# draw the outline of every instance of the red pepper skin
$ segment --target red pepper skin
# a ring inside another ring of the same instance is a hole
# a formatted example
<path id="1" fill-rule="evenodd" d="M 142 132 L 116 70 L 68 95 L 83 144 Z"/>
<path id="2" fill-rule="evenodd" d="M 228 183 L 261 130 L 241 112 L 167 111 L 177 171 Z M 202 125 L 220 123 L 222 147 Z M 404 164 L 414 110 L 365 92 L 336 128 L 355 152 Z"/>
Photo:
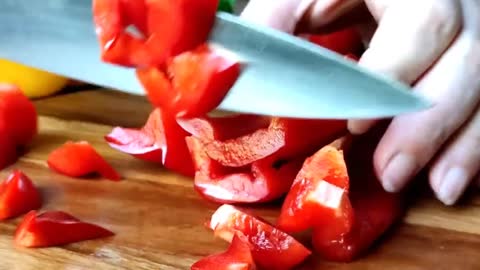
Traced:
<path id="1" fill-rule="evenodd" d="M 300 119 L 272 118 L 269 127 L 259 129 L 252 133 L 239 137 L 223 141 L 215 140 L 206 144 L 206 151 L 210 158 L 217 161 L 224 166 L 237 167 L 241 167 L 274 154 L 277 158 L 286 160 L 302 156 L 307 156 L 312 154 L 312 149 L 317 149 L 331 142 L 346 132 L 346 122 L 335 120 L 308 120 Z"/>
<path id="2" fill-rule="evenodd" d="M 245 237 L 240 234 L 236 234 L 233 238 L 228 250 L 223 253 L 211 255 L 204 258 L 198 261 L 191 266 L 191 270 L 255 270 L 256 268 L 250 249 L 248 241 Z"/>
<path id="3" fill-rule="evenodd" d="M 304 34 L 300 36 L 315 44 L 328 49 L 342 55 L 352 54 L 355 55 L 360 55 L 364 48 L 361 37 L 354 27 L 348 27 L 330 33 L 318 34 Z"/>
<path id="4" fill-rule="evenodd" d="M 275 159 L 268 158 L 254 162 L 250 165 L 244 168 L 230 168 L 221 165 L 209 158 L 204 151 L 202 142 L 198 138 L 192 137 L 187 137 L 187 143 L 192 155 L 196 169 L 195 180 L 195 188 L 198 193 L 208 200 L 219 203 L 255 203 L 271 201 L 280 197 L 288 191 L 290 186 L 301 166 L 301 160 L 290 161 L 280 165 L 280 167 L 276 169 Z"/>
<path id="5" fill-rule="evenodd" d="M 238 62 L 231 60 L 205 45 L 199 47 L 194 50 L 182 53 L 168 61 L 166 73 L 156 67 L 152 67 L 141 69 L 137 69 L 137 76 L 144 87 L 151 103 L 156 106 L 166 109 L 180 117 L 190 117 L 203 116 L 217 107 L 221 102 L 235 82 L 240 73 L 240 66 Z"/>
<path id="6" fill-rule="evenodd" d="M 72 177 L 79 178 L 94 173 L 98 173 L 105 178 L 113 181 L 117 181 L 121 179 L 121 177 L 109 163 L 87 142 L 85 141 L 75 142 L 68 141 L 65 144 L 51 152 L 48 157 L 47 162 L 48 166 L 53 170 L 59 173 Z"/>
<path id="7" fill-rule="evenodd" d="M 311 255 L 311 252 L 291 236 L 269 224 L 269 223 L 229 205 L 222 205 L 212 216 L 208 227 L 213 230 L 216 236 L 221 238 L 230 243 L 236 233 L 240 233 L 248 239 L 254 260 L 259 266 L 265 269 L 279 270 L 282 269 L 290 269 L 302 263 L 307 257 Z"/>
<path id="8" fill-rule="evenodd" d="M 157 1 L 135 0 L 93 0 L 93 8 L 94 20 L 98 40 L 102 48 L 102 60 L 109 63 L 132 67 L 162 66 L 169 58 L 193 49 L 206 42 L 215 20 L 216 9 L 218 5 L 218 0 L 199 0 L 195 1 L 183 0 L 161 0 Z M 138 29 L 139 35 L 132 34 L 126 29 L 132 24 Z"/>
<path id="9" fill-rule="evenodd" d="M 0 220 L 4 220 L 16 217 L 41 207 L 42 201 L 41 196 L 34 184 L 28 177 L 19 170 L 14 170 L 7 178 L 7 179 L 0 184 Z"/>
<path id="10" fill-rule="evenodd" d="M 161 163 L 167 168 L 179 173 L 190 177 L 194 177 L 194 168 L 191 156 L 186 144 L 185 138 L 188 134 L 177 123 L 175 118 L 163 112 L 160 108 L 156 108 L 150 115 L 144 127 L 140 129 L 114 128 L 111 133 L 106 136 L 105 139 L 111 147 L 125 153 L 130 154 L 136 157 L 147 161 Z"/>
<path id="11" fill-rule="evenodd" d="M 319 227 L 314 229 L 312 239 L 315 250 L 324 258 L 328 260 L 344 262 L 349 262 L 360 256 L 395 222 L 400 218 L 404 210 L 403 203 L 403 194 L 395 194 L 384 191 L 373 169 L 372 163 L 373 155 L 376 146 L 384 131 L 380 129 L 376 129 L 367 134 L 353 139 L 349 150 L 346 154 L 347 169 L 349 169 L 350 185 L 350 198 L 352 206 L 354 210 L 354 218 L 351 231 L 339 237 L 334 237 L 325 230 Z"/>
<path id="12" fill-rule="evenodd" d="M 354 215 L 353 210 L 348 196 L 349 180 L 347 170 L 342 151 L 330 146 L 325 146 L 312 156 L 307 158 L 284 201 L 280 215 L 277 223 L 277 227 L 288 233 L 300 232 L 312 228 L 320 227 L 325 235 L 330 234 L 330 237 L 338 237 L 351 231 Z"/>
<path id="13" fill-rule="evenodd" d="M 4 132 L 8 133 L 11 138 L 13 144 L 17 146 L 23 146 L 29 144 L 36 135 L 38 131 L 37 114 L 36 110 L 33 104 L 23 93 L 19 88 L 13 85 L 0 83 L 0 129 L 2 133 Z"/>
<path id="14" fill-rule="evenodd" d="M 17 245 L 30 248 L 37 248 L 44 247 L 59 246 L 82 241 L 113 236 L 113 232 L 94 224 L 84 222 L 67 213 L 59 211 L 52 211 L 39 214 L 35 211 L 30 211 L 24 218 L 17 228 L 14 238 L 14 241 Z"/>
<path id="15" fill-rule="evenodd" d="M 17 150 L 17 146 L 7 131 L 2 128 L 0 128 L 0 169 L 6 168 L 8 166 L 12 164 L 17 160 L 18 156 Z"/>

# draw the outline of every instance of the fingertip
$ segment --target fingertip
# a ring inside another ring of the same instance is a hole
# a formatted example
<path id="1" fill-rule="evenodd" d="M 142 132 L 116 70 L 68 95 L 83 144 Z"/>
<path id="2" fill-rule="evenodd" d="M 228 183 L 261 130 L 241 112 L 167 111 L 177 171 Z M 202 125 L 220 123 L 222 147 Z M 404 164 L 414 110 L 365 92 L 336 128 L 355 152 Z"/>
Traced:
<path id="1" fill-rule="evenodd" d="M 349 120 L 347 124 L 347 127 L 350 133 L 356 135 L 360 135 L 365 133 L 371 129 L 374 125 L 377 122 L 374 120 Z"/>

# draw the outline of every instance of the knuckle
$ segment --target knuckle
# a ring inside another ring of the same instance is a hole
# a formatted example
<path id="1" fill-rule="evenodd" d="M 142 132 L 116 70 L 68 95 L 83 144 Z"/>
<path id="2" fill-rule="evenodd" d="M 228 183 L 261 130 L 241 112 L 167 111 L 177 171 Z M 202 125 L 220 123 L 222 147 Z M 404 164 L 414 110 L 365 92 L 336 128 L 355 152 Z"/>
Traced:
<path id="1" fill-rule="evenodd" d="M 433 32 L 443 35 L 449 35 L 461 26 L 462 22 L 462 14 L 461 1 L 455 0 L 431 0 L 425 3 L 428 11 L 429 26 Z"/>

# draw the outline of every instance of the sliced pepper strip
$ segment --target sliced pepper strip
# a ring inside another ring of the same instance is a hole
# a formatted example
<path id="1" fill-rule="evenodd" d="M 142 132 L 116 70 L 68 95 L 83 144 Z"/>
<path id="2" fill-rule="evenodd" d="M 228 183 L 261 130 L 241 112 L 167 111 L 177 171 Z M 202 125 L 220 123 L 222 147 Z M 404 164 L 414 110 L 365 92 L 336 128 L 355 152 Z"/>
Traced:
<path id="1" fill-rule="evenodd" d="M 194 168 L 190 154 L 184 138 L 189 134 L 179 126 L 175 118 L 164 112 L 158 108 L 152 112 L 143 128 L 139 129 L 133 129 L 116 127 L 105 138 L 109 145 L 113 148 L 125 153 L 130 154 L 140 159 L 163 164 L 167 168 L 187 176 L 194 176 Z"/>
<path id="2" fill-rule="evenodd" d="M 403 200 L 404 194 L 399 193 L 395 194 L 386 192 L 382 187 L 373 169 L 373 154 L 379 140 L 384 132 L 380 127 L 364 135 L 354 138 L 346 155 L 347 166 L 349 170 L 350 184 L 350 198 L 354 213 L 354 218 L 351 231 L 339 237 L 332 237 L 332 234 L 320 227 L 315 228 L 313 232 L 313 244 L 316 251 L 324 258 L 329 260 L 345 262 L 351 261 L 360 256 L 382 235 L 390 228 L 390 226 L 400 218 L 404 209 Z"/>
<path id="3" fill-rule="evenodd" d="M 0 220 L 3 220 L 16 217 L 41 207 L 42 201 L 41 196 L 34 184 L 25 174 L 18 170 L 14 170 L 7 178 L 7 179 L 0 184 Z"/>
<path id="4" fill-rule="evenodd" d="M 191 266 L 191 270 L 255 270 L 256 266 L 251 253 L 250 246 L 246 237 L 238 233 L 233 238 L 228 250 L 223 253 L 211 255 L 204 258 L 198 261 Z"/>
<path id="5" fill-rule="evenodd" d="M 216 108 L 221 102 L 235 82 L 240 73 L 240 67 L 239 63 L 220 54 L 215 50 L 206 45 L 203 45 L 191 51 L 185 52 L 173 58 L 167 62 L 167 71 L 163 74 L 163 70 L 156 67 L 143 68 L 137 69 L 137 76 L 145 89 L 151 103 L 156 106 L 166 109 L 180 117 L 191 117 L 202 116 Z"/>
<path id="6" fill-rule="evenodd" d="M 280 197 L 288 191 L 294 178 L 301 166 L 302 159 L 285 162 L 277 166 L 277 160 L 269 158 L 257 161 L 246 167 L 242 168 L 231 168 L 223 166 L 214 161 L 207 156 L 203 148 L 203 144 L 198 138 L 192 137 L 187 137 L 186 140 L 195 164 L 196 171 L 195 178 L 195 188 L 202 196 L 211 201 L 222 203 L 254 203 L 271 201 Z"/>
<path id="7" fill-rule="evenodd" d="M 270 269 L 274 270 L 281 269 L 292 269 L 303 262 L 312 253 L 293 237 L 257 217 L 253 216 L 230 205 L 221 205 L 212 216 L 208 227 L 213 230 L 216 236 L 221 238 L 230 243 L 236 233 L 240 233 L 248 239 L 254 260 L 257 264 L 265 269 Z"/>
<path id="8" fill-rule="evenodd" d="M 330 233 L 334 238 L 344 234 L 351 230 L 354 216 L 352 207 L 348 196 L 349 180 L 347 170 L 342 151 L 330 146 L 326 146 L 307 159 L 295 180 L 287 196 L 284 201 L 277 225 L 281 229 L 289 233 L 300 232 L 312 228 L 321 228 L 325 234 Z"/>
<path id="9" fill-rule="evenodd" d="M 38 214 L 36 211 L 30 211 L 23 219 L 15 231 L 14 241 L 17 245 L 32 248 L 58 246 L 88 240 L 112 236 L 114 233 L 106 229 L 94 224 L 84 222 L 69 214 L 61 211 L 51 211 Z"/>
<path id="10" fill-rule="evenodd" d="M 54 171 L 73 177 L 82 177 L 93 173 L 97 173 L 106 178 L 113 181 L 117 181 L 121 179 L 121 177 L 115 170 L 88 142 L 84 141 L 75 142 L 69 141 L 63 145 L 51 152 L 48 157 L 47 162 L 48 166 Z"/>

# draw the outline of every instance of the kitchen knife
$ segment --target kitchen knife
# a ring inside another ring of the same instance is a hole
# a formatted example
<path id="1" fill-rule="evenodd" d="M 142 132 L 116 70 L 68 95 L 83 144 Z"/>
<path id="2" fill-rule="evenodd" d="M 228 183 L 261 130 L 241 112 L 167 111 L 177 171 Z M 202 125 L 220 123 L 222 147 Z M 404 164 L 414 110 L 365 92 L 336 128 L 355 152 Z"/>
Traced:
<path id="1" fill-rule="evenodd" d="M 350 118 L 384 118 L 429 108 L 430 104 L 419 96 L 411 92 L 408 87 L 398 82 L 367 71 L 334 53 L 296 37 L 265 27 L 255 25 L 244 21 L 234 15 L 219 13 L 209 41 L 237 54 L 245 63 L 241 76 L 220 105 L 219 109 L 236 112 L 299 118 L 345 119 Z M 0 5 L 0 57 L 41 69 L 98 85 L 136 94 L 144 94 L 142 88 L 135 76 L 134 70 L 100 62 L 100 50 L 96 37 L 93 21 L 91 0 L 1 0 Z"/>

